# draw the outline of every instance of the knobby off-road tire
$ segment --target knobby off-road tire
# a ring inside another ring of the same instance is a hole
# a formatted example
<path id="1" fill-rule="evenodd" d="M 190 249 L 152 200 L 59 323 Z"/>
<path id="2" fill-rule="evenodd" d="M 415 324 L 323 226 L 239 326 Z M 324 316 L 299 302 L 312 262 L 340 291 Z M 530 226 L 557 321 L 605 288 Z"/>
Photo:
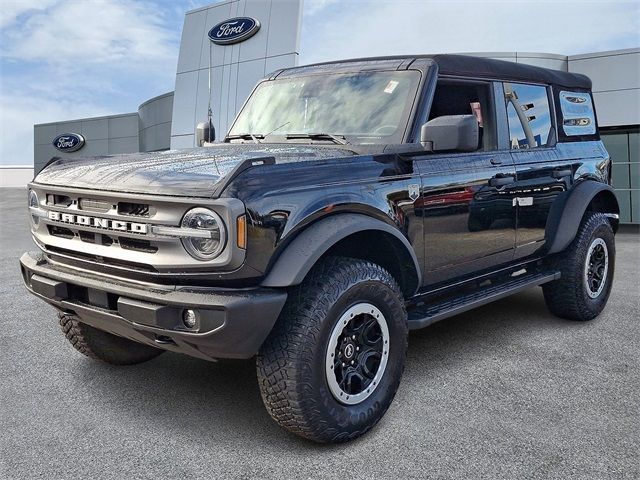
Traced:
<path id="1" fill-rule="evenodd" d="M 88 357 L 115 365 L 131 365 L 141 363 L 152 359 L 161 354 L 163 350 L 126 339 L 100 330 L 80 322 L 72 315 L 60 313 L 58 315 L 61 328 L 67 339 L 77 351 Z"/>
<path id="2" fill-rule="evenodd" d="M 561 270 L 561 279 L 542 285 L 547 308 L 556 316 L 574 321 L 588 321 L 598 316 L 605 307 L 610 294 L 614 274 L 615 260 L 615 248 L 614 233 L 606 216 L 600 213 L 587 213 L 574 240 L 566 249 L 552 260 L 551 265 Z"/>
<path id="3" fill-rule="evenodd" d="M 283 427 L 300 436 L 322 443 L 349 441 L 367 432 L 382 418 L 395 396 L 404 368 L 408 337 L 407 317 L 402 294 L 395 280 L 386 270 L 371 262 L 342 257 L 333 257 L 322 261 L 313 268 L 301 285 L 293 289 L 275 326 L 257 356 L 258 379 L 263 401 L 272 418 Z M 341 387 L 339 378 L 350 378 Z M 365 370 L 369 375 L 360 375 Z"/>

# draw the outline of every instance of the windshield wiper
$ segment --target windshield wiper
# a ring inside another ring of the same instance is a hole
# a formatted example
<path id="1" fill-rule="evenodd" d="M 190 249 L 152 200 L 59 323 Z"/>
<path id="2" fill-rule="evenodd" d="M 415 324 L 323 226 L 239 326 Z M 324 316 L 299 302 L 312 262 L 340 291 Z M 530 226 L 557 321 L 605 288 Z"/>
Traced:
<path id="1" fill-rule="evenodd" d="M 263 134 L 241 133 L 242 134 L 227 135 L 224 140 L 243 139 L 247 140 L 249 139 L 253 140 L 254 143 L 261 143 L 259 140 L 265 138 Z"/>
<path id="2" fill-rule="evenodd" d="M 265 137 L 266 137 L 272 134 L 278 130 L 279 130 L 285 126 L 291 123 L 291 121 L 288 121 L 275 128 L 265 135 Z"/>
<path id="3" fill-rule="evenodd" d="M 330 140 L 337 144 L 344 145 L 350 144 L 349 143 L 344 136 L 325 133 L 292 133 L 285 136 L 286 139 L 302 139 L 306 138 L 314 140 Z"/>

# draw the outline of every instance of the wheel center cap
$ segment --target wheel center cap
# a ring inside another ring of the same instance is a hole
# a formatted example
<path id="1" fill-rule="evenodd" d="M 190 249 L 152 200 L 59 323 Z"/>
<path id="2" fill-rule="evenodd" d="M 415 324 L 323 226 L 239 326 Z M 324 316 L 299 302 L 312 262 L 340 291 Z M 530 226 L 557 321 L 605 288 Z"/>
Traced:
<path id="1" fill-rule="evenodd" d="M 355 348 L 353 344 L 352 343 L 348 343 L 344 348 L 344 355 L 347 359 L 351 359 L 353 356 L 355 352 Z"/>

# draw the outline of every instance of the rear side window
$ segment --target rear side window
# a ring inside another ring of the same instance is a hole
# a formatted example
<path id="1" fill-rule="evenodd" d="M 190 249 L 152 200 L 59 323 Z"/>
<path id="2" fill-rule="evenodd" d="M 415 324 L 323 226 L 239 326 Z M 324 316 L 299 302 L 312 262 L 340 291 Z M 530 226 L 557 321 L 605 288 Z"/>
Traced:
<path id="1" fill-rule="evenodd" d="M 562 118 L 562 128 L 565 135 L 570 136 L 592 135 L 596 133 L 595 115 L 593 105 L 590 94 L 585 92 L 580 92 L 560 91 L 559 95 Z"/>
<path id="2" fill-rule="evenodd" d="M 542 86 L 513 83 L 503 83 L 510 135 L 510 149 L 523 149 L 550 146 L 556 141 L 551 120 L 547 88 Z"/>

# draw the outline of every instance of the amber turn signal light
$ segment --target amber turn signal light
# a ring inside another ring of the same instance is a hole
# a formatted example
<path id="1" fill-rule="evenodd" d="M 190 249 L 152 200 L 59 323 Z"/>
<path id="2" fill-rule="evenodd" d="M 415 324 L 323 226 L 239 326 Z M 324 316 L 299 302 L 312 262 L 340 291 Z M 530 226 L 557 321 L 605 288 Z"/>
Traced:
<path id="1" fill-rule="evenodd" d="M 242 215 L 237 218 L 236 233 L 237 231 L 237 246 L 242 249 L 246 249 L 246 240 L 247 242 L 246 233 L 247 233 L 246 228 L 246 215 Z"/>

